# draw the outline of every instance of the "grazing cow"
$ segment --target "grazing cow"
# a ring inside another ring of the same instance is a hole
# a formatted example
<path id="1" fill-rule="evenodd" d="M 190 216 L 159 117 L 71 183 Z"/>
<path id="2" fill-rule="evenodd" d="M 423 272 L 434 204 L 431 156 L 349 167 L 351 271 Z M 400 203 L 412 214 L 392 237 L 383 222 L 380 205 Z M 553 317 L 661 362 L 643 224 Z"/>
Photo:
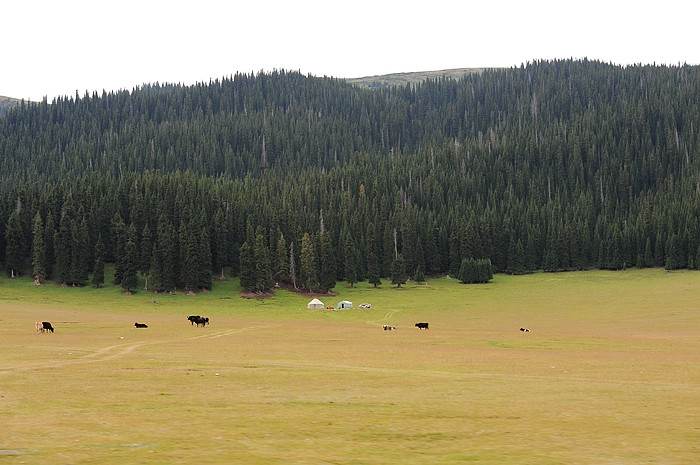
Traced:
<path id="1" fill-rule="evenodd" d="M 200 325 L 203 327 L 208 324 L 209 324 L 209 319 L 208 317 L 204 317 L 198 316 L 197 318 L 193 320 L 194 324 L 195 322 L 197 326 L 201 326 Z"/>
<path id="2" fill-rule="evenodd" d="M 189 320 L 193 326 L 197 319 L 202 318 L 198 315 L 191 315 L 187 317 L 187 320 Z"/>
<path id="3" fill-rule="evenodd" d="M 39 322 L 35 322 L 36 333 L 42 333 L 44 332 L 43 325 Z"/>
<path id="4" fill-rule="evenodd" d="M 42 327 L 44 331 L 49 331 L 52 333 L 54 332 L 54 328 L 52 326 L 50 322 L 42 322 Z"/>
<path id="5" fill-rule="evenodd" d="M 397 329 L 393 326 L 383 325 L 384 332 L 385 331 L 393 331 Z"/>
<path id="6" fill-rule="evenodd" d="M 429 329 L 429 323 L 423 322 L 419 323 L 416 323 L 415 326 L 416 327 L 420 329 Z"/>
<path id="7" fill-rule="evenodd" d="M 136 328 L 148 328 L 148 325 L 146 324 L 136 322 L 135 325 Z"/>
<path id="8" fill-rule="evenodd" d="M 520 331 L 525 332 L 530 332 L 530 330 L 526 328 L 521 327 L 520 330 Z"/>

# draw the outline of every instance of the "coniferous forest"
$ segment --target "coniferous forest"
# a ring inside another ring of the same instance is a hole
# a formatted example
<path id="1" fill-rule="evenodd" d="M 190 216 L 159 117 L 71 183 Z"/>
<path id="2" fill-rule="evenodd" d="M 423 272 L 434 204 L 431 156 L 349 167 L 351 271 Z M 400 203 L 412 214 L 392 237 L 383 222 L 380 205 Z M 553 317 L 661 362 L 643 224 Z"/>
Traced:
<path id="1" fill-rule="evenodd" d="M 104 284 L 106 264 L 114 264 L 115 281 L 132 292 L 145 277 L 150 292 L 209 289 L 217 279 L 238 276 L 245 291 L 267 291 L 277 283 L 315 290 L 330 290 L 337 281 L 396 284 L 437 274 L 451 274 L 467 282 L 483 282 L 492 271 L 519 274 L 541 269 L 550 272 L 591 268 L 660 267 L 671 269 L 700 268 L 700 66 L 620 66 L 589 60 L 534 61 L 517 68 L 487 70 L 456 79 L 440 78 L 404 86 L 361 88 L 339 79 L 282 71 L 235 76 L 196 85 L 148 84 L 129 91 L 95 93 L 20 104 L 0 119 L 0 257 L 7 276 L 30 275 L 37 281 L 82 286 Z M 478 277 L 463 276 L 471 269 Z"/>

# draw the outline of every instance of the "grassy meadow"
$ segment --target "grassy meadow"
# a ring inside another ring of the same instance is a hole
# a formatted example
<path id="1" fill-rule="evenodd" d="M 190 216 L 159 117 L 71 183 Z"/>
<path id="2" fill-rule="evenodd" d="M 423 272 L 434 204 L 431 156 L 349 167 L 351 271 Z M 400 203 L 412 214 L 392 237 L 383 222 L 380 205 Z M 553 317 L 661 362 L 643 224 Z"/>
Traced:
<path id="1" fill-rule="evenodd" d="M 467 464 L 700 464 L 700 273 L 653 270 L 597 271 L 519 276 L 496 275 L 490 284 L 464 286 L 446 277 L 398 289 L 386 283 L 376 290 L 364 282 L 353 288 L 339 282 L 332 297 L 319 297 L 328 306 L 346 298 L 356 304 L 354 309 L 334 311 L 306 309 L 310 296 L 281 291 L 263 300 L 241 298 L 237 281 L 215 282 L 213 291 L 194 296 L 139 293 L 124 297 L 118 288 L 63 288 L 52 284 L 36 287 L 27 279 L 0 278 L 0 464 Z M 194 327 L 185 318 L 192 313 L 210 317 L 210 326 Z M 36 335 L 34 322 L 51 321 L 57 332 Z M 430 322 L 430 330 L 417 330 L 415 322 Z M 148 323 L 149 329 L 134 329 L 134 322 Z M 370 310 L 357 308 L 362 301 L 372 303 Z M 383 324 L 397 326 L 397 331 L 382 331 Z"/>

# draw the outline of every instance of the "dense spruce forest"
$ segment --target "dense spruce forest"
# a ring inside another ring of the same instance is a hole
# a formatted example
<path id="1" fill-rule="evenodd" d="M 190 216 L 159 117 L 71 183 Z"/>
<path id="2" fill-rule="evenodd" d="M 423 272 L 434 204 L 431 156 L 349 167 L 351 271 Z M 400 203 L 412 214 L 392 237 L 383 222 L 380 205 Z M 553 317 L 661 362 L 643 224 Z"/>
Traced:
<path id="1" fill-rule="evenodd" d="M 331 289 L 337 281 L 403 284 L 407 280 L 448 273 L 471 283 L 465 272 L 488 262 L 495 272 L 565 271 L 595 267 L 615 270 L 631 267 L 697 268 L 700 264 L 700 66 L 620 66 L 589 60 L 537 61 L 509 69 L 485 70 L 456 79 L 441 77 L 403 86 L 363 88 L 339 79 L 282 71 L 241 74 L 192 86 L 152 84 L 126 91 L 86 94 L 15 106 L 0 121 L 0 257 L 8 276 L 26 275 L 71 285 L 102 285 L 105 263 L 114 263 L 116 280 L 127 290 L 136 290 L 138 275 L 146 276 L 149 291 L 210 289 L 214 280 L 239 275 L 244 290 L 265 292 L 277 283 L 322 291 Z"/>

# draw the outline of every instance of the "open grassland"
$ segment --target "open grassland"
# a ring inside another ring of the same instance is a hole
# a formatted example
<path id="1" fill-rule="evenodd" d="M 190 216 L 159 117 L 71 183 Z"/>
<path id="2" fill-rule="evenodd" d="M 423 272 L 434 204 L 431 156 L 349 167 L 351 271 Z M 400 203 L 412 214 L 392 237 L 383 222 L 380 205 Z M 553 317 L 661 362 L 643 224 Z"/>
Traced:
<path id="1" fill-rule="evenodd" d="M 376 290 L 363 283 L 353 289 L 340 282 L 336 297 L 320 298 L 329 306 L 343 299 L 372 303 L 372 308 L 334 311 L 305 309 L 310 297 L 282 291 L 267 300 L 240 299 L 236 280 L 215 284 L 215 290 L 195 296 L 121 295 L 118 288 L 72 289 L 48 285 L 36 288 L 27 280 L 0 279 L 0 463 L 57 464 L 231 464 L 464 464 L 700 464 L 700 272 L 634 271 L 612 273 L 597 271 L 515 277 L 498 275 L 491 284 L 466 286 L 445 278 L 398 290 L 386 284 Z M 212 325 L 196 328 L 185 319 L 188 314 L 208 315 Z M 34 321 L 51 320 L 55 334 L 35 334 Z M 412 326 L 418 321 L 430 322 L 430 329 L 421 331 Z M 148 323 L 149 329 L 134 329 L 135 321 Z M 382 331 L 382 324 L 397 326 L 397 332 Z"/>

